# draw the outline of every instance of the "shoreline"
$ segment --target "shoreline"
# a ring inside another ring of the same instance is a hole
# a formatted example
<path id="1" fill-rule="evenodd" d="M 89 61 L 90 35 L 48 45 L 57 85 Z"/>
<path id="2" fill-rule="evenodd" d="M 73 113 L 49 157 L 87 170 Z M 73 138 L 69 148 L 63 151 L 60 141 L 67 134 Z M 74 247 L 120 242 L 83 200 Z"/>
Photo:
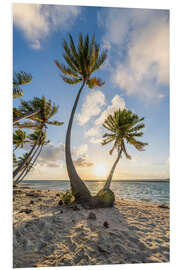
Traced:
<path id="1" fill-rule="evenodd" d="M 113 208 L 87 210 L 78 205 L 75 209 L 65 206 L 59 206 L 58 203 L 63 193 L 56 190 L 50 190 L 26 187 L 14 188 L 13 205 L 13 267 L 28 267 L 76 265 L 87 265 L 136 263 L 165 262 L 169 262 L 169 207 L 166 205 L 160 205 L 148 202 L 141 202 L 117 199 Z M 90 212 L 94 212 L 96 219 L 91 219 L 88 218 Z"/>

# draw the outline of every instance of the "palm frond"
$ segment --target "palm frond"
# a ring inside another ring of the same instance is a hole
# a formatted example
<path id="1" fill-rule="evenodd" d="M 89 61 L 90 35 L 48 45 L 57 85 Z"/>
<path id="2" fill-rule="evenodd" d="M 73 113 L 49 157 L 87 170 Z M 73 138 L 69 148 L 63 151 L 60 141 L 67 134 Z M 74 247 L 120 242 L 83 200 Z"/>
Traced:
<path id="1" fill-rule="evenodd" d="M 76 84 L 82 81 L 81 79 L 72 79 L 65 76 L 61 75 L 61 77 L 66 83 L 71 84 Z"/>
<path id="2" fill-rule="evenodd" d="M 64 124 L 64 122 L 54 121 L 48 121 L 47 124 L 52 125 L 60 126 Z"/>

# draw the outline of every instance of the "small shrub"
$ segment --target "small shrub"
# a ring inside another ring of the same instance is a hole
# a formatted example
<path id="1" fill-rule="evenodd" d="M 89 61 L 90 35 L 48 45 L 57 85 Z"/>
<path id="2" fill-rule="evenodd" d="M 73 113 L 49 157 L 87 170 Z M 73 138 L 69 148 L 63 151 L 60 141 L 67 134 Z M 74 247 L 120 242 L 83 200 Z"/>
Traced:
<path id="1" fill-rule="evenodd" d="M 102 202 L 102 206 L 103 204 L 105 208 L 106 207 L 113 206 L 115 198 L 115 196 L 113 192 L 109 189 L 104 189 L 100 191 L 99 191 L 97 195 L 97 196 L 101 205 Z"/>
<path id="2" fill-rule="evenodd" d="M 71 191 L 67 191 L 63 194 L 62 199 L 63 203 L 66 205 L 67 205 L 71 204 L 74 199 L 74 198 Z"/>

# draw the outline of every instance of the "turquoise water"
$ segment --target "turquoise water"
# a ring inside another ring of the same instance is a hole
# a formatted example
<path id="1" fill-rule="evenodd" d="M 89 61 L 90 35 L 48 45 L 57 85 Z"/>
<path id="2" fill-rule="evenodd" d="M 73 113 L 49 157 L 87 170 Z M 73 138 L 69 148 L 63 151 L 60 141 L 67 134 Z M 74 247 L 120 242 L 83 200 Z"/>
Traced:
<path id="1" fill-rule="evenodd" d="M 116 196 L 122 199 L 132 200 L 139 201 L 145 201 L 155 203 L 160 203 L 169 204 L 170 200 L 169 199 L 169 182 L 165 181 L 166 182 L 150 181 L 138 181 L 135 180 L 131 181 L 112 181 L 111 188 L 114 192 Z M 21 185 L 24 186 L 28 186 L 36 188 L 45 189 L 61 190 L 65 191 L 70 189 L 70 181 L 50 180 L 24 180 Z M 104 181 L 96 181 L 84 181 L 90 190 L 92 194 L 96 194 L 104 185 Z"/>

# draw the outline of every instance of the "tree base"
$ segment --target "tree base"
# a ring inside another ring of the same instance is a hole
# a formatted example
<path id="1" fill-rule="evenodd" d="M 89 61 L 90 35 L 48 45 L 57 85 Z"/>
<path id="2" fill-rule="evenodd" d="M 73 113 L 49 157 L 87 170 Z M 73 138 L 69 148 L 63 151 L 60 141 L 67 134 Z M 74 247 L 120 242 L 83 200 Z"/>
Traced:
<path id="1" fill-rule="evenodd" d="M 113 192 L 109 189 L 105 189 L 105 188 L 101 190 L 100 190 L 96 196 L 93 196 L 86 198 L 84 196 L 80 196 L 76 197 L 75 195 L 75 200 L 76 202 L 81 204 L 85 209 L 105 208 L 106 208 L 114 206 L 115 196 Z"/>
<path id="2" fill-rule="evenodd" d="M 113 192 L 113 191 L 108 188 L 103 188 L 103 189 L 99 191 L 95 197 L 97 201 L 97 207 L 104 208 L 108 207 L 112 207 L 114 206 L 115 196 Z"/>

